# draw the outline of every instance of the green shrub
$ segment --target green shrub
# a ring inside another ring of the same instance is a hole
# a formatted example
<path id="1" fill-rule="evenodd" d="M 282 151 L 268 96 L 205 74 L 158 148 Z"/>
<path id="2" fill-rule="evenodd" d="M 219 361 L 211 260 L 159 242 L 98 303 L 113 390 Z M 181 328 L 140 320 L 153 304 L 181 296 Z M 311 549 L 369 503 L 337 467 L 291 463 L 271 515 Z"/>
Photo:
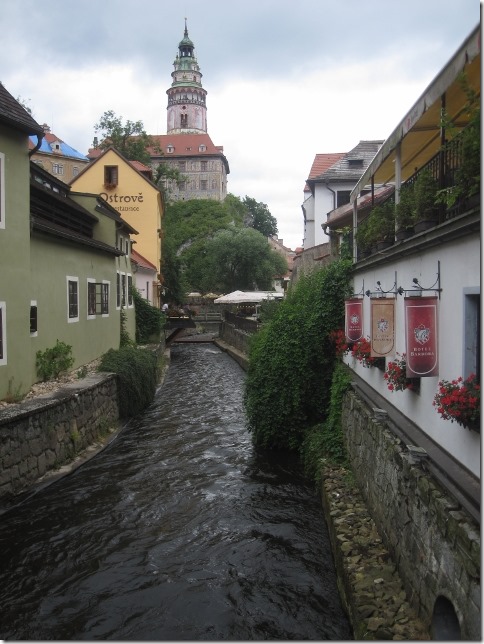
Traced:
<path id="1" fill-rule="evenodd" d="M 326 460 L 334 464 L 346 464 L 347 456 L 341 425 L 342 403 L 344 394 L 350 387 L 351 376 L 349 371 L 342 362 L 337 362 L 333 374 L 331 386 L 331 393 L 328 416 L 325 421 L 310 428 L 305 437 L 301 449 L 301 456 L 305 474 L 318 482 L 320 478 L 322 461 Z"/>
<path id="2" fill-rule="evenodd" d="M 165 317 L 159 309 L 153 306 L 146 300 L 142 297 L 137 289 L 133 287 L 132 293 L 135 306 L 136 326 L 136 342 L 140 344 L 147 344 L 153 336 L 159 336 L 165 325 Z"/>
<path id="3" fill-rule="evenodd" d="M 139 349 L 130 345 L 122 347 L 118 350 L 111 349 L 102 356 L 98 370 L 104 372 L 112 372 L 118 375 L 118 401 L 120 414 L 122 418 L 135 416 L 145 409 L 152 401 L 154 397 L 158 380 L 158 363 L 156 355 L 147 349 Z"/>
<path id="4" fill-rule="evenodd" d="M 324 420 L 327 413 L 335 353 L 329 335 L 332 330 L 342 327 L 344 316 L 344 299 L 349 293 L 349 280 L 352 264 L 347 260 L 339 260 L 322 269 L 301 277 L 278 308 L 273 317 L 252 339 L 249 352 L 249 363 L 244 394 L 244 400 L 248 423 L 254 443 L 262 447 L 297 450 L 301 447 L 306 429 Z"/>
<path id="5" fill-rule="evenodd" d="M 44 351 L 37 351 L 36 356 L 36 363 L 37 375 L 44 381 L 58 378 L 61 373 L 66 371 L 73 365 L 74 361 L 72 354 L 72 347 L 58 340 L 53 348 L 49 348 Z"/>

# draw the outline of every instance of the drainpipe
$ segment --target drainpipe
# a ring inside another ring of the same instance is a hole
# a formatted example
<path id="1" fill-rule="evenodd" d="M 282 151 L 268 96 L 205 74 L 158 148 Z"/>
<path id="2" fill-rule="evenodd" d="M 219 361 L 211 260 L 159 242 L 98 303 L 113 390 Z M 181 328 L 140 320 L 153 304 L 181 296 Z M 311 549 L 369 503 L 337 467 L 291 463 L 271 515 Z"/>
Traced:
<path id="1" fill-rule="evenodd" d="M 37 134 L 37 143 L 33 149 L 29 151 L 28 155 L 30 159 L 30 157 L 40 148 L 42 142 L 43 136 L 44 138 L 44 133 L 42 133 L 42 135 Z"/>

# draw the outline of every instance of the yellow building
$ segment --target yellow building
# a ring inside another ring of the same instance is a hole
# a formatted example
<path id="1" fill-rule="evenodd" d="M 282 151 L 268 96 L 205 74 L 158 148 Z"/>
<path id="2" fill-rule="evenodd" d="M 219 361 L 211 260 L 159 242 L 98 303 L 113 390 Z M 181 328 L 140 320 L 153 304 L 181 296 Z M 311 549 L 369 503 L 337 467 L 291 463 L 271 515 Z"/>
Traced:
<path id="1" fill-rule="evenodd" d="M 162 285 L 161 266 L 161 225 L 164 212 L 164 200 L 160 189 L 150 180 L 151 174 L 150 169 L 135 161 L 129 161 L 114 148 L 110 147 L 88 165 L 70 183 L 76 191 L 98 194 L 116 209 L 123 219 L 138 231 L 136 242 L 136 251 L 154 265 L 158 271 L 157 281 L 153 283 L 152 293 L 155 307 L 159 305 L 159 293 Z M 121 239 L 121 244 L 125 244 L 124 252 L 130 255 L 129 241 Z"/>

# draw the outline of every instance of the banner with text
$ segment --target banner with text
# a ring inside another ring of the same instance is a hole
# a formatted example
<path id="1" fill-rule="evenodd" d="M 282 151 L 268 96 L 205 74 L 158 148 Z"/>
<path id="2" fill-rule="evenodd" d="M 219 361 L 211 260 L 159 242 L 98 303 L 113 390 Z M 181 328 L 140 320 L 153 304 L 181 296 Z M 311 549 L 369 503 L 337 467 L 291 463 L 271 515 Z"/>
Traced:
<path id="1" fill-rule="evenodd" d="M 406 297 L 404 301 L 405 307 L 406 349 L 406 374 L 408 378 L 438 376 L 438 348 L 437 297 Z"/>
<path id="2" fill-rule="evenodd" d="M 363 300 L 361 299 L 354 298 L 345 301 L 345 334 L 348 342 L 354 342 L 360 340 L 363 335 Z"/>
<path id="3" fill-rule="evenodd" d="M 371 298 L 371 357 L 383 357 L 394 354 L 395 340 L 395 300 L 392 298 Z"/>

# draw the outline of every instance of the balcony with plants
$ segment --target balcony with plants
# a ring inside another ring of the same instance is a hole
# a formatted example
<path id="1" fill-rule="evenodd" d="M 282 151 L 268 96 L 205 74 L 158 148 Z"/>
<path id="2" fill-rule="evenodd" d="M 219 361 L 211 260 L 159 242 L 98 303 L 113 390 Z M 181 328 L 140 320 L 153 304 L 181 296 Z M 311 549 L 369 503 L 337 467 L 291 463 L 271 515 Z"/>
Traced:
<path id="1" fill-rule="evenodd" d="M 395 203 L 395 194 L 373 208 L 368 215 L 359 222 L 356 232 L 356 240 L 359 260 L 384 249 L 384 248 L 412 237 L 422 232 L 477 208 L 480 204 L 480 108 L 473 98 L 469 99 L 468 109 L 469 117 L 468 125 L 455 135 L 450 124 L 446 128 L 449 138 L 432 158 L 401 185 L 398 203 Z"/>

